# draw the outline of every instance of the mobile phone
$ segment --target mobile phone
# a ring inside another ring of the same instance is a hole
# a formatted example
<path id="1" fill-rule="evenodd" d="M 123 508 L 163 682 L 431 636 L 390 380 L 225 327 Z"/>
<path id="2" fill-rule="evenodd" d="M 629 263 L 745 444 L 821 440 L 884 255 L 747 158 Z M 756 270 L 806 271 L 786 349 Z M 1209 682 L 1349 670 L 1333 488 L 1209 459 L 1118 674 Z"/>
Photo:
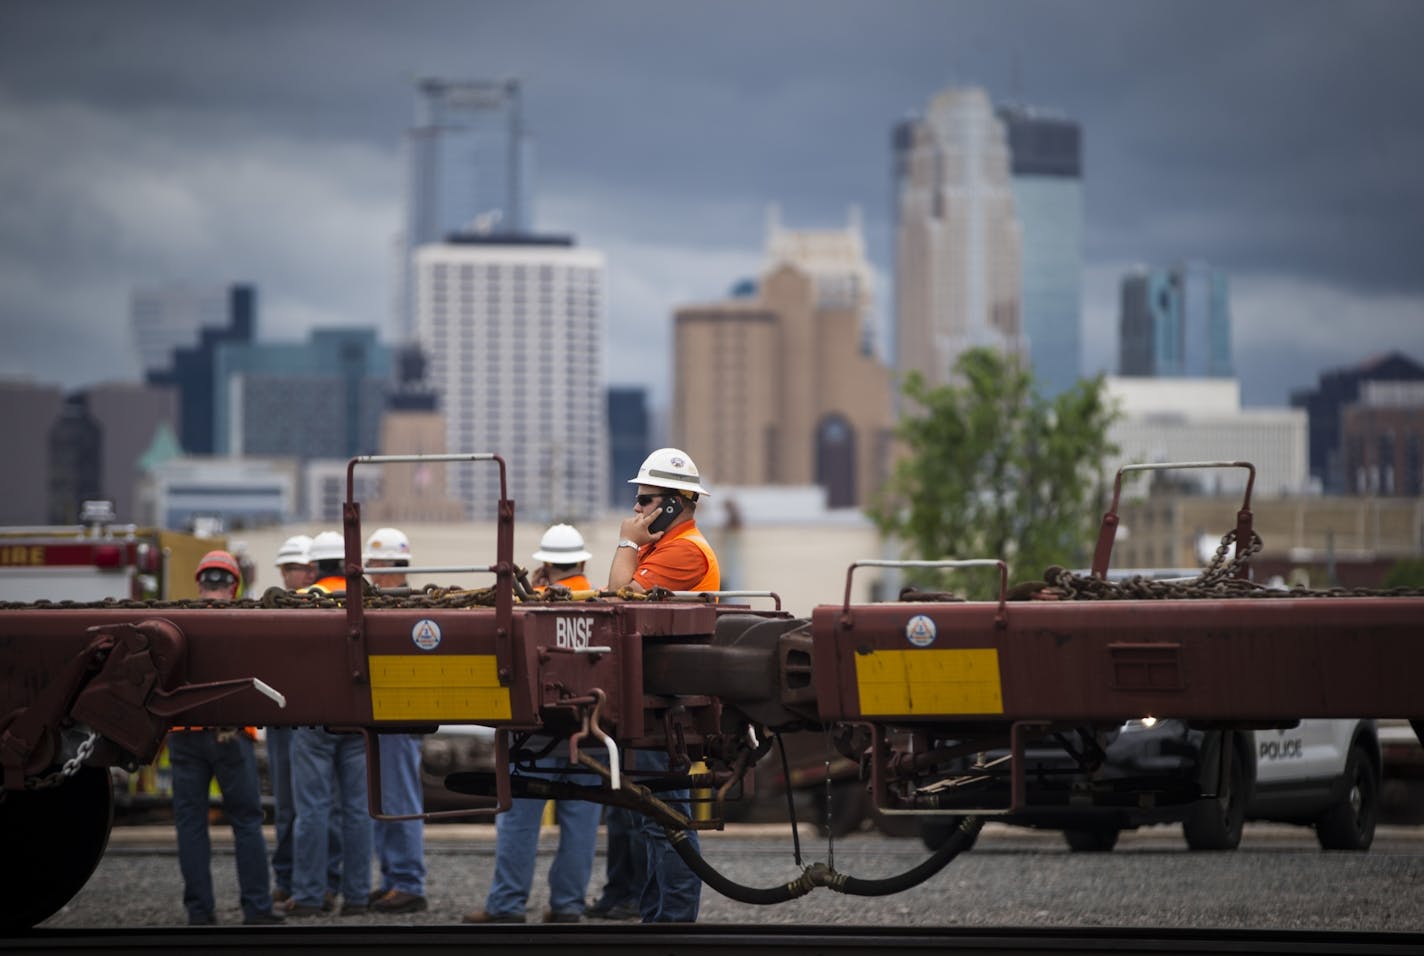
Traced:
<path id="1" fill-rule="evenodd" d="M 673 495 L 664 498 L 657 515 L 649 524 L 647 530 L 654 535 L 665 530 L 684 510 L 683 502 L 680 496 Z"/>

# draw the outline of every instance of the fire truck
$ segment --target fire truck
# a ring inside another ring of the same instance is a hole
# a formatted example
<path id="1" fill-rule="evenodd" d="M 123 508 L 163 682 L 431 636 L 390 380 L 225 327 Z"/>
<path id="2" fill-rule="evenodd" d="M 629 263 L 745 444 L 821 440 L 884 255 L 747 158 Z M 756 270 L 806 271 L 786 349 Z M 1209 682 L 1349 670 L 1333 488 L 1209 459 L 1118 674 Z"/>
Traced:
<path id="1" fill-rule="evenodd" d="M 225 539 L 117 523 L 111 501 L 95 500 L 82 502 L 80 525 L 0 526 L 0 601 L 70 603 L 195 599 L 198 593 L 192 570 L 207 551 L 228 546 Z M 115 811 L 131 817 L 166 808 L 171 800 L 171 780 L 165 747 L 151 762 L 130 769 L 110 768 Z"/>
<path id="2" fill-rule="evenodd" d="M 467 813 L 490 819 L 520 797 L 580 799 L 633 809 L 663 826 L 677 855 L 711 888 L 741 903 L 778 904 L 818 890 L 879 897 L 922 884 L 972 845 L 985 819 L 1056 805 L 1136 806 L 1226 802 L 1240 784 L 1228 745 L 1206 756 L 1192 776 L 1098 780 L 1103 734 L 1134 718 L 1175 719 L 1230 735 L 1295 727 L 1301 719 L 1403 718 L 1423 729 L 1424 593 L 1272 592 L 1249 581 L 1249 558 L 1260 546 L 1250 511 L 1251 477 L 1219 561 L 1189 586 L 1121 588 L 1106 580 L 1118 519 L 1119 476 L 1087 577 L 1051 566 L 1040 579 L 1009 588 L 1007 562 L 997 558 L 854 562 L 843 570 L 844 594 L 797 618 L 779 607 L 755 610 L 743 599 L 771 592 L 534 592 L 514 559 L 514 516 L 502 457 L 481 455 L 367 456 L 349 461 L 343 519 L 345 591 L 316 595 L 272 589 L 243 601 L 0 606 L 0 900 L 0 927 L 33 927 L 63 906 L 86 883 L 104 852 L 112 819 L 107 768 L 149 763 L 173 725 L 323 726 L 364 735 L 372 816 L 383 820 L 379 752 L 383 733 L 425 733 L 442 724 L 479 724 L 495 730 L 493 772 L 449 774 L 446 786 L 484 802 Z M 818 861 L 775 887 L 738 885 L 700 855 L 687 833 L 724 826 L 727 803 L 745 796 L 749 772 L 771 756 L 781 733 L 815 731 L 831 750 L 855 762 L 873 812 L 892 817 L 955 819 L 954 832 L 920 864 L 892 877 L 855 876 Z M 406 569 L 412 575 L 480 569 L 496 577 L 489 588 L 377 589 L 363 585 L 361 507 L 354 497 L 356 467 L 411 461 L 483 462 L 499 468 L 495 561 L 485 566 Z M 901 593 L 895 601 L 852 603 L 855 572 L 889 565 L 998 570 L 997 598 L 964 602 L 940 592 Z M 1088 787 L 1038 775 L 1026 760 L 1030 744 L 1056 739 Z M 599 782 L 579 785 L 538 773 L 539 741 L 550 739 Z M 658 795 L 685 788 L 710 794 L 702 809 L 687 814 Z M 993 751 L 1004 758 L 965 774 L 962 758 Z M 666 754 L 666 770 L 651 770 L 632 758 L 637 751 Z"/>
<path id="3" fill-rule="evenodd" d="M 82 502 L 80 525 L 0 526 L 0 601 L 93 602 L 107 599 L 176 600 L 196 597 L 198 593 L 192 570 L 206 551 L 227 546 L 224 539 L 116 523 L 112 502 L 96 500 Z"/>

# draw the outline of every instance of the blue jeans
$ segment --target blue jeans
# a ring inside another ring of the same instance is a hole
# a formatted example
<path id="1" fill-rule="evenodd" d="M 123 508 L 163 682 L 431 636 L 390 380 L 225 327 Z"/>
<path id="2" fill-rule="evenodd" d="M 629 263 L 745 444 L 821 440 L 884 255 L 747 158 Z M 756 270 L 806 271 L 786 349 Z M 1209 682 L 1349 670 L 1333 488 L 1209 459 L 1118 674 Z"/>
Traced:
<path id="1" fill-rule="evenodd" d="M 647 878 L 640 906 L 642 922 L 696 922 L 700 904 L 701 879 L 686 865 L 673 847 L 661 825 L 649 817 L 643 816 L 637 835 L 646 855 Z M 666 771 L 669 767 L 669 756 L 663 751 L 638 751 L 635 758 L 638 769 Z M 684 789 L 663 792 L 659 797 L 671 807 L 690 817 L 690 792 Z M 700 851 L 700 843 L 696 831 L 690 829 L 687 833 L 692 849 Z"/>
<path id="2" fill-rule="evenodd" d="M 538 799 L 514 799 L 512 808 L 496 817 L 496 842 L 495 871 L 484 909 L 491 915 L 524 914 L 532 884 L 540 827 L 546 801 Z M 554 913 L 582 915 L 595 855 L 600 808 L 598 804 L 577 800 L 556 800 L 555 815 L 559 828 L 559 843 L 548 874 L 550 908 Z M 541 777 L 595 785 L 599 779 L 591 773 L 571 770 L 566 758 L 567 752 L 561 744 L 553 753 L 537 762 Z"/>
<path id="3" fill-rule="evenodd" d="M 604 812 L 604 821 L 607 832 L 607 855 L 604 886 L 600 898 L 594 905 L 601 910 L 620 905 L 639 908 L 647 878 L 647 862 L 645 849 L 638 832 L 641 827 L 642 815 L 626 808 L 607 806 Z"/>
<path id="4" fill-rule="evenodd" d="M 424 853 L 424 820 L 374 821 L 374 836 L 381 877 L 379 887 L 382 892 L 393 889 L 423 897 L 426 872 Z M 423 790 L 420 777 L 421 736 L 409 734 L 380 735 L 379 741 L 382 794 L 382 811 L 387 814 L 423 813 Z"/>
<path id="5" fill-rule="evenodd" d="M 293 733 L 291 762 L 293 791 L 296 805 L 292 896 L 299 904 L 321 906 L 328 886 L 330 819 L 334 811 L 340 812 L 342 857 L 340 892 L 347 905 L 367 905 L 371 887 L 372 823 L 367 803 L 365 744 L 358 734 L 331 734 L 319 728 L 299 727 Z"/>
<path id="6" fill-rule="evenodd" d="M 180 869 L 184 883 L 183 902 L 190 920 L 205 921 L 216 914 L 210 866 L 211 850 L 209 835 L 209 791 L 211 779 L 216 778 L 222 794 L 222 808 L 232 828 L 241 906 L 245 919 L 269 913 L 272 907 L 259 781 L 252 739 L 239 731 L 220 743 L 216 730 L 175 731 L 167 737 L 172 772 L 174 816 Z"/>
<path id="7" fill-rule="evenodd" d="M 293 727 L 269 727 L 266 731 L 267 750 L 274 802 L 275 844 L 272 855 L 272 867 L 277 887 L 290 895 L 292 889 L 293 851 L 296 809 L 292 787 L 291 762 L 291 746 Z M 334 808 L 330 817 L 328 855 L 328 890 L 334 892 L 340 889 L 341 848 L 340 815 Z"/>

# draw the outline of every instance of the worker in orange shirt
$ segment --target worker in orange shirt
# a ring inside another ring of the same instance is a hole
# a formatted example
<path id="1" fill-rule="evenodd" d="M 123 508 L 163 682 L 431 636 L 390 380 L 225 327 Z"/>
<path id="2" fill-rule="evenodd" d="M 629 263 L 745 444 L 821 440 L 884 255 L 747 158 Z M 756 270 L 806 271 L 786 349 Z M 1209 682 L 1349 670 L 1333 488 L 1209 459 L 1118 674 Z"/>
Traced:
<path id="1" fill-rule="evenodd" d="M 496 844 L 494 868 L 484 907 L 465 914 L 461 922 L 471 924 L 525 923 L 528 917 L 525 911 L 534 879 L 541 822 L 547 802 L 543 799 L 515 798 L 510 809 L 496 816 Z M 559 829 L 558 845 L 548 871 L 548 907 L 543 916 L 544 923 L 579 923 L 582 919 L 587 889 L 595 859 L 600 805 L 580 800 L 556 799 L 553 813 Z M 546 530 L 532 559 L 541 563 L 529 580 L 538 591 L 555 585 L 575 591 L 592 590 L 583 568 L 591 555 L 585 548 L 583 536 L 570 524 L 555 524 Z M 544 780 L 596 785 L 597 778 L 568 761 L 566 749 L 555 749 L 518 770 Z M 549 738 L 536 736 L 524 745 L 531 751 L 539 751 Z"/>
<path id="2" fill-rule="evenodd" d="M 720 571 L 715 552 L 696 526 L 695 513 L 699 497 L 710 494 L 702 484 L 694 462 L 685 452 L 675 448 L 662 448 L 649 455 L 630 484 L 638 485 L 633 514 L 620 524 L 620 539 L 610 568 L 608 585 L 610 589 L 629 587 L 638 592 L 660 587 L 671 590 L 716 591 L 720 585 Z"/>
<path id="3" fill-rule="evenodd" d="M 720 570 L 715 552 L 696 526 L 695 513 L 699 499 L 709 494 L 691 457 L 678 448 L 663 448 L 650 453 L 630 483 L 638 487 L 632 515 L 620 524 L 620 539 L 610 567 L 608 587 L 647 591 L 657 587 L 675 591 L 717 591 L 720 587 Z M 637 833 L 646 854 L 647 872 L 639 908 L 643 922 L 695 922 L 699 910 L 701 882 L 676 853 L 661 825 L 645 816 Z M 638 751 L 638 768 L 665 771 L 670 767 L 666 752 Z M 666 792 L 662 799 L 690 817 L 689 792 L 685 789 Z M 694 851 L 700 849 L 695 830 L 685 832 Z"/>
<path id="4" fill-rule="evenodd" d="M 542 564 L 531 575 L 531 584 L 540 591 L 551 585 L 557 585 L 575 591 L 587 591 L 593 588 L 585 574 L 585 565 L 592 554 L 585 549 L 584 539 L 577 529 L 567 524 L 556 524 L 547 529 L 541 539 L 539 548 L 531 557 Z"/>
<path id="5" fill-rule="evenodd" d="M 308 552 L 314 572 L 315 580 L 302 591 L 325 593 L 345 592 L 347 584 L 344 565 L 345 543 L 343 535 L 335 531 L 322 531 L 312 539 Z"/>
<path id="6" fill-rule="evenodd" d="M 255 728 L 181 726 L 173 728 L 167 739 L 173 777 L 173 809 L 180 869 L 183 880 L 183 901 L 189 926 L 214 925 L 218 923 L 211 872 L 211 845 L 209 835 L 209 796 L 211 780 L 216 779 L 222 795 L 223 810 L 232 828 L 243 924 L 263 925 L 283 922 L 281 916 L 273 912 L 266 842 L 262 830 L 263 814 L 254 746 Z M 195 573 L 201 601 L 228 602 L 235 601 L 243 583 L 239 563 L 230 552 L 215 549 L 202 558 Z"/>

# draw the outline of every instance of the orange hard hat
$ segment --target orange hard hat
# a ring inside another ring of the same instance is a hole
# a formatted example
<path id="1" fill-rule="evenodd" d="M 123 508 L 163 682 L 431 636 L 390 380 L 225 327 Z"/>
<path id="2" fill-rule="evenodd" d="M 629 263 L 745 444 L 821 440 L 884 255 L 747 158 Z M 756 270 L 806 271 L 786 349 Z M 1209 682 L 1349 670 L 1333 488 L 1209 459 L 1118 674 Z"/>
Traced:
<path id="1" fill-rule="evenodd" d="M 237 560 L 232 554 L 224 550 L 213 550 L 204 555 L 197 567 L 195 574 L 195 581 L 199 578 L 204 570 L 213 569 L 220 569 L 231 573 L 240 584 L 243 576 Z"/>

